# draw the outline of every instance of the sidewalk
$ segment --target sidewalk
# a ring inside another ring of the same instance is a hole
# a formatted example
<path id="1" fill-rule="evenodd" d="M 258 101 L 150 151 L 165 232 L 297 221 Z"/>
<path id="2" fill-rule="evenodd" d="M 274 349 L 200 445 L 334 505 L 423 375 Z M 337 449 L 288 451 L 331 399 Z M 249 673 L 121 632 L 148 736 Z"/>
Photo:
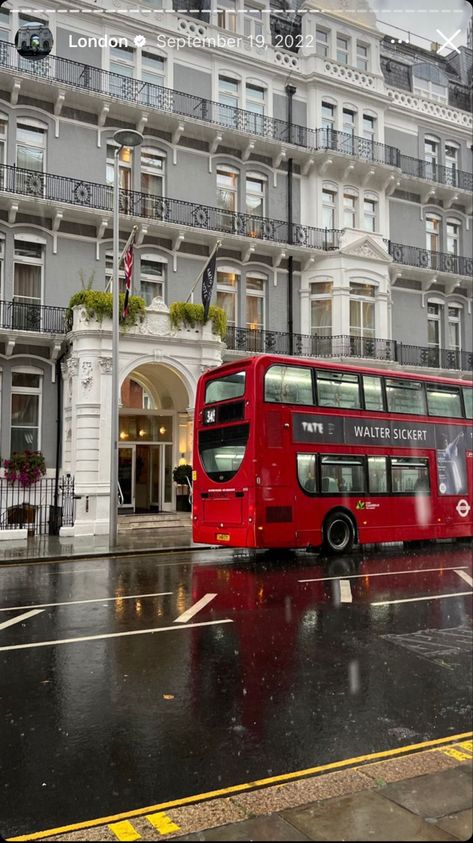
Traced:
<path id="1" fill-rule="evenodd" d="M 370 762 L 370 757 L 329 765 L 332 771 L 293 780 L 289 774 L 284 782 L 263 787 L 265 782 L 254 782 L 172 803 L 162 803 L 118 816 L 99 819 L 34 834 L 27 838 L 56 841 L 99 841 L 150 840 L 287 841 L 450 841 L 471 839 L 473 793 L 472 778 L 473 742 L 458 735 L 458 741 L 432 741 L 433 747 L 416 751 L 415 747 L 379 754 Z M 27 840 L 26 836 L 10 840 Z"/>
<path id="2" fill-rule="evenodd" d="M 51 536 L 36 536 L 26 540 L 0 542 L 0 565 L 8 563 L 50 561 L 120 555 L 134 555 L 135 553 L 168 551 L 181 549 L 185 550 L 191 547 L 203 548 L 203 545 L 193 545 L 190 523 L 189 526 L 171 527 L 160 526 L 153 529 L 119 533 L 117 548 L 110 549 L 108 535 L 98 536 L 61 537 Z"/>

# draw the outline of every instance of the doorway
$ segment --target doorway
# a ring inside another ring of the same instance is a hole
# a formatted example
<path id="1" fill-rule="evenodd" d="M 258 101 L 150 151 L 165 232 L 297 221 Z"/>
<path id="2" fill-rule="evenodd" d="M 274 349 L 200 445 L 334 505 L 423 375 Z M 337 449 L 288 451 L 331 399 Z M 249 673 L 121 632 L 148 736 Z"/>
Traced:
<path id="1" fill-rule="evenodd" d="M 119 445 L 119 469 L 118 473 L 120 490 L 120 506 L 124 512 L 142 513 L 150 512 L 173 511 L 172 453 L 172 444 L 152 444 L 134 443 L 125 445 Z"/>

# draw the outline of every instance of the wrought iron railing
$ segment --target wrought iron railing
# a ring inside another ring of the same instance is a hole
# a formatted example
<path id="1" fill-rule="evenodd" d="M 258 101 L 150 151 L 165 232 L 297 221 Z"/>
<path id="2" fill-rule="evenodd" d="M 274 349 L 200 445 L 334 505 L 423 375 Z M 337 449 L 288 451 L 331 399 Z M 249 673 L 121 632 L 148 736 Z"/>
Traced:
<path id="1" fill-rule="evenodd" d="M 400 165 L 402 172 L 407 175 L 432 181 L 465 190 L 473 191 L 473 174 L 456 168 L 451 168 L 435 163 L 429 162 L 401 154 L 400 159 Z"/>
<path id="2" fill-rule="evenodd" d="M 90 65 L 51 55 L 37 62 L 33 62 L 20 58 L 14 44 L 0 42 L 0 66 L 11 70 L 85 91 L 109 96 L 116 99 L 163 112 L 200 120 L 217 126 L 303 147 L 309 151 L 328 150 L 347 154 L 357 158 L 400 168 L 408 175 L 413 175 L 464 189 L 471 189 L 472 174 L 457 170 L 452 184 L 452 170 L 440 166 L 424 175 L 424 161 L 402 155 L 398 148 L 375 141 L 335 130 L 323 128 L 314 129 L 210 100 L 205 98 L 125 76 Z"/>
<path id="3" fill-rule="evenodd" d="M 415 267 L 450 273 L 463 276 L 473 276 L 473 258 L 435 251 L 432 251 L 415 246 L 400 244 L 390 241 L 389 242 L 388 248 L 394 262 Z"/>
<path id="4" fill-rule="evenodd" d="M 284 244 L 292 244 L 312 249 L 331 250 L 339 247 L 340 230 L 317 228 L 296 223 L 290 227 L 286 221 L 243 213 L 228 211 L 211 206 L 165 197 L 161 197 L 136 191 L 120 190 L 119 200 L 121 213 L 159 222 L 165 222 L 203 230 L 209 230 Z M 0 168 L 0 191 L 71 204 L 77 207 L 91 208 L 113 212 L 113 188 L 107 185 L 53 174 L 26 170 L 3 164 Z"/>
<path id="5" fill-rule="evenodd" d="M 228 350 L 250 353 L 266 353 L 296 356 L 328 358 L 355 358 L 397 362 L 406 365 L 462 371 L 471 371 L 473 366 L 473 352 L 469 351 L 441 349 L 404 344 L 395 340 L 338 335 L 322 336 L 315 335 L 293 334 L 277 331 L 232 327 L 227 328 L 225 342 Z"/>
<path id="6" fill-rule="evenodd" d="M 0 328 L 14 330 L 54 334 L 61 334 L 65 332 L 65 308 L 14 301 L 8 301 L 0 300 Z"/>
<path id="7" fill-rule="evenodd" d="M 74 479 L 70 474 L 59 478 L 56 486 L 56 478 L 44 477 L 27 487 L 23 487 L 18 481 L 11 483 L 5 478 L 0 478 L 0 530 L 11 530 L 27 528 L 29 532 L 39 535 L 43 534 L 58 535 L 60 526 L 73 526 L 75 517 Z"/>

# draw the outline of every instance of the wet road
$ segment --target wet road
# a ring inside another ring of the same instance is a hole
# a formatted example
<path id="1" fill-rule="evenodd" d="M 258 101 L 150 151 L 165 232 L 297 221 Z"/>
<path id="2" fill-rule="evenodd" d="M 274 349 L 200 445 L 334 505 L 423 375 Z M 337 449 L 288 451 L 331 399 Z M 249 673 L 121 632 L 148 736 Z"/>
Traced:
<path id="1" fill-rule="evenodd" d="M 191 551 L 178 555 L 0 567 L 0 834 L 6 837 L 81 821 L 357 756 L 460 733 L 471 729 L 472 545 L 442 544 L 414 553 L 389 552 L 367 554 L 357 575 L 339 577 L 322 567 L 317 557 L 304 553 L 281 561 L 225 551 Z"/>

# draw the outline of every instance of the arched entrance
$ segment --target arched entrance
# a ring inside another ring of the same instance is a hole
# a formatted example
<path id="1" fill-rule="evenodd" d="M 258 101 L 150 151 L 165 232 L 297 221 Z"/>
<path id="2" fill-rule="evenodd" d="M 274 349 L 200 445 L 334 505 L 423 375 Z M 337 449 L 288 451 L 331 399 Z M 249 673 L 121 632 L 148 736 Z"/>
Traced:
<path id="1" fill-rule="evenodd" d="M 174 467 L 181 462 L 191 463 L 192 435 L 192 417 L 188 410 L 190 399 L 186 385 L 176 371 L 163 363 L 145 363 L 133 370 L 124 380 L 121 387 L 121 403 L 119 415 L 119 513 L 144 513 L 170 511 L 177 509 L 176 490 L 172 475 Z"/>

